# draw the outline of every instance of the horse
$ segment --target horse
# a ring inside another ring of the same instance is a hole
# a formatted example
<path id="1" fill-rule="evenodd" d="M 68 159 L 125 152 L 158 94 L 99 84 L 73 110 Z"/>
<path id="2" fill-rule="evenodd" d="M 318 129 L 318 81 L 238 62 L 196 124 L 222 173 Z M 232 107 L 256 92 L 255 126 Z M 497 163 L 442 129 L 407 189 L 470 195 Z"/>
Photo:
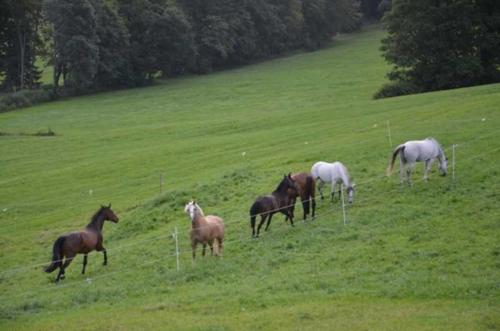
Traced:
<path id="1" fill-rule="evenodd" d="M 319 182 L 317 186 L 322 200 L 324 198 L 323 195 L 322 189 L 325 183 L 331 183 L 331 202 L 333 202 L 335 187 L 338 184 L 342 184 L 346 187 L 348 196 L 348 202 L 351 203 L 353 202 L 354 190 L 355 185 L 351 181 L 347 168 L 340 162 L 326 163 L 328 162 L 319 161 L 314 164 L 311 169 L 311 173 L 313 177 Z M 341 187 L 339 187 L 339 198 L 340 200 L 341 190 L 340 192 Z"/>
<path id="2" fill-rule="evenodd" d="M 259 236 L 260 230 L 267 218 L 267 224 L 264 231 L 268 230 L 272 217 L 277 212 L 281 212 L 286 216 L 286 220 L 289 218 L 293 227 L 293 209 L 292 207 L 295 202 L 298 195 L 298 191 L 293 180 L 290 176 L 285 175 L 274 191 L 269 195 L 261 196 L 256 199 L 250 209 L 250 216 L 252 231 L 252 237 L 256 238 Z M 255 226 L 257 214 L 261 216 L 261 220 L 259 224 L 256 233 Z"/>
<path id="3" fill-rule="evenodd" d="M 101 206 L 99 210 L 93 215 L 89 224 L 82 230 L 63 235 L 57 238 L 53 246 L 53 252 L 52 263 L 43 270 L 49 274 L 59 267 L 59 272 L 56 278 L 56 283 L 65 278 L 65 270 L 69 265 L 77 254 L 84 254 L 82 274 L 84 274 L 87 263 L 87 256 L 89 252 L 96 250 L 103 253 L 104 257 L 103 265 L 107 265 L 107 254 L 106 250 L 102 244 L 103 240 L 102 232 L 104 221 L 111 221 L 118 224 L 119 219 L 111 209 L 111 204 L 108 206 Z M 63 264 L 64 257 L 65 259 Z"/>
<path id="4" fill-rule="evenodd" d="M 395 160 L 399 154 L 400 158 L 400 182 L 402 185 L 404 180 L 403 169 L 406 165 L 407 182 L 411 186 L 411 172 L 416 162 L 424 162 L 424 175 L 423 180 L 428 181 L 428 172 L 430 169 L 433 162 L 437 159 L 439 160 L 439 169 L 441 176 L 446 176 L 447 172 L 447 159 L 442 148 L 435 138 L 430 137 L 423 140 L 415 141 L 408 141 L 396 147 L 393 152 L 389 165 L 386 172 L 388 177 L 392 172 Z"/>
<path id="5" fill-rule="evenodd" d="M 216 248 L 215 255 L 218 256 L 222 255 L 224 235 L 224 223 L 222 218 L 212 215 L 205 216 L 200 206 L 193 200 L 186 204 L 184 210 L 190 217 L 192 224 L 192 228 L 190 233 L 192 250 L 192 258 L 194 262 L 196 249 L 198 243 L 201 243 L 203 248 L 202 255 L 205 256 L 206 246 L 209 245 L 211 250 L 211 255 L 214 255 L 214 243 L 216 243 Z"/>
<path id="6" fill-rule="evenodd" d="M 303 220 L 305 221 L 310 211 L 310 207 L 312 207 L 312 219 L 316 218 L 315 217 L 315 211 L 316 207 L 315 196 L 316 185 L 315 181 L 313 177 L 310 173 L 304 172 L 294 173 L 289 175 L 294 182 L 298 190 L 299 195 L 300 195 L 303 208 Z"/>

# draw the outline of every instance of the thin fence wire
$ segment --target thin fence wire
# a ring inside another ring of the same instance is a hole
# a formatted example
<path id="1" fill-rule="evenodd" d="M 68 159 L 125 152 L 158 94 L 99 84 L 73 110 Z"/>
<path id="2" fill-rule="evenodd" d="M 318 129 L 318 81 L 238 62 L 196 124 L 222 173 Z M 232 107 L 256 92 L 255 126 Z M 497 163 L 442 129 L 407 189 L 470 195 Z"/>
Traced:
<path id="1" fill-rule="evenodd" d="M 129 247 L 132 247 L 145 242 L 149 242 L 157 240 L 169 238 L 173 235 L 169 233 L 169 234 L 162 235 L 151 238 L 147 238 L 134 241 L 121 245 L 107 249 L 107 251 L 115 251 L 119 252 Z M 34 268 L 50 264 L 51 260 L 30 265 L 3 270 L 0 275 L 4 275 Z M 500 151 L 500 147 L 482 154 L 469 157 L 460 161 L 463 163 L 472 160 Z M 231 219 L 241 219 L 259 215 L 261 214 L 252 215 L 244 214 L 240 212 L 234 212 L 230 218 Z M 362 186 L 372 182 L 385 179 L 387 177 L 377 177 L 358 183 L 357 186 Z M 296 205 L 295 203 L 269 211 L 275 213 L 281 210 L 290 208 Z M 231 225 L 233 224 L 237 225 L 241 225 L 242 223 L 238 221 L 234 221 L 232 222 L 225 222 L 225 226 Z M 412 181 L 415 183 L 422 181 L 424 179 L 419 178 Z M 484 168 L 481 170 L 489 169 L 497 166 L 493 165 L 492 167 L 488 168 Z M 184 233 L 189 235 L 190 231 L 189 230 Z M 313 201 L 310 198 L 309 202 Z"/>
<path id="2" fill-rule="evenodd" d="M 496 132 L 493 132 L 479 137 L 477 137 L 471 141 L 464 143 L 459 144 L 459 146 L 467 146 L 471 144 L 471 142 L 472 142 L 492 136 L 496 134 Z M 23 270 L 47 264 L 50 262 L 41 262 L 37 264 L 25 267 L 17 268 L 14 269 L 18 270 Z M 364 181 L 360 183 L 360 182 L 356 183 L 359 185 L 364 185 L 370 182 L 384 178 L 385 177 L 376 177 L 369 180 Z M 468 160 L 472 160 L 481 156 L 482 155 L 475 155 L 477 156 L 470 157 L 466 159 L 460 160 L 463 162 Z M 121 247 L 117 248 L 113 248 L 113 250 L 116 249 L 123 249 L 124 247 L 136 245 L 133 242 L 132 244 L 124 245 Z M 12 272 L 13 269 L 9 269 L 4 271 L 0 272 L 0 275 L 4 275 L 6 273 Z M 369 141 L 361 141 L 363 142 L 358 142 L 352 144 L 362 144 L 367 142 Z M 497 150 L 495 150 L 487 152 L 490 153 L 495 151 Z M 287 208 L 291 206 L 287 206 L 283 208 Z M 142 240 L 137 242 L 139 243 L 143 241 Z M 159 237 L 163 237 L 165 236 L 161 236 Z"/>

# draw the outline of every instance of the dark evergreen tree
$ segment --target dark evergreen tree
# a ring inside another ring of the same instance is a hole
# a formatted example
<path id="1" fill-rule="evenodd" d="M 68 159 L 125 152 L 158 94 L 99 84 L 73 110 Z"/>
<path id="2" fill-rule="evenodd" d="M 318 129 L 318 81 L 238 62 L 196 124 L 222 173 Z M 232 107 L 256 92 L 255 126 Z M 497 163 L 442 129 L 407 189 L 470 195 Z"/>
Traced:
<path id="1" fill-rule="evenodd" d="M 97 21 L 95 10 L 91 3 L 87 0 L 44 0 L 44 9 L 45 15 L 52 24 L 54 36 L 54 85 L 58 87 L 61 74 L 63 76 L 65 86 L 78 90 L 84 90 L 90 88 L 94 82 L 94 78 L 97 73 L 99 56 L 98 52 Z"/>
<path id="2" fill-rule="evenodd" d="M 129 35 L 126 27 L 122 19 L 111 5 L 101 0 L 92 0 L 92 4 L 96 12 L 97 26 L 96 32 L 98 39 L 97 45 L 98 49 L 98 64 L 96 76 L 94 78 L 94 86 L 107 88 L 112 87 L 133 85 L 130 79 L 129 70 L 130 53 L 129 50 Z"/>
<path id="3" fill-rule="evenodd" d="M 3 78 L 1 89 L 9 91 L 26 88 L 33 88 L 37 83 L 40 77 L 40 72 L 35 66 L 37 49 L 40 45 L 40 40 L 37 30 L 41 20 L 41 5 L 39 1 L 35 0 L 5 0 L 0 3 L 0 74 Z"/>
<path id="4" fill-rule="evenodd" d="M 500 2 L 492 0 L 457 0 L 442 2 L 431 0 L 395 0 L 392 4 L 392 10 L 387 14 L 384 19 L 389 35 L 383 42 L 382 50 L 386 59 L 395 66 L 388 75 L 391 80 L 404 84 L 405 88 L 403 92 L 408 92 L 408 86 L 413 86 L 413 91 L 427 91 L 467 86 L 484 83 L 500 81 Z"/>
<path id="5" fill-rule="evenodd" d="M 172 75 L 182 73 L 192 62 L 194 55 L 191 28 L 182 11 L 173 3 L 164 1 L 132 0 L 119 0 L 119 13 L 123 18 L 130 35 L 130 67 L 133 80 L 136 85 L 142 85 L 150 81 L 157 75 Z"/>

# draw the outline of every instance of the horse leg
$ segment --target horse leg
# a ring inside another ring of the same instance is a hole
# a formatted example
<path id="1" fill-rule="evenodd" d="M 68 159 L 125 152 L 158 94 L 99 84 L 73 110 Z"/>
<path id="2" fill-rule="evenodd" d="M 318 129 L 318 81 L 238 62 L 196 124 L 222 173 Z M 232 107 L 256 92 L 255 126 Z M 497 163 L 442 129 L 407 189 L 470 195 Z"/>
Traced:
<path id="1" fill-rule="evenodd" d="M 107 252 L 105 248 L 103 246 L 102 250 L 104 258 L 103 265 L 106 266 L 107 264 Z"/>
<path id="2" fill-rule="evenodd" d="M 334 196 L 336 183 L 333 179 L 332 181 L 331 194 L 331 200 L 332 204 L 334 200 Z"/>
<path id="3" fill-rule="evenodd" d="M 82 274 L 86 273 L 85 272 L 85 270 L 87 263 L 88 254 L 84 254 L 83 265 Z"/>
<path id="4" fill-rule="evenodd" d="M 294 217 L 293 212 L 292 212 L 290 216 L 290 220 L 292 227 L 294 227 L 293 218 Z M 291 212 L 290 209 L 289 212 Z"/>
<path id="5" fill-rule="evenodd" d="M 322 189 L 325 184 L 321 179 L 317 180 L 319 181 L 318 186 L 317 184 L 318 192 L 320 193 L 320 197 L 322 201 L 324 198 L 323 194 Z"/>
<path id="6" fill-rule="evenodd" d="M 273 214 L 270 214 L 268 218 L 266 228 L 265 226 L 265 231 L 267 231 L 270 225 L 270 224 Z"/>
<path id="7" fill-rule="evenodd" d="M 305 198 L 301 198 L 303 209 L 303 220 L 306 221 L 307 217 L 308 213 L 309 215 L 309 211 L 310 201 L 306 198 L 308 197 L 303 197 Z"/>
<path id="8" fill-rule="evenodd" d="M 209 245 L 211 252 L 211 256 L 215 255 L 214 254 L 214 242 L 212 239 L 210 242 L 209 240 Z"/>
<path id="9" fill-rule="evenodd" d="M 59 282 L 60 279 L 64 279 L 65 277 L 65 270 L 69 265 L 72 261 L 74 257 L 77 254 L 70 254 L 66 255 L 66 258 L 60 269 L 59 273 L 56 279 L 56 282 Z"/>
<path id="10" fill-rule="evenodd" d="M 222 258 L 223 244 L 223 239 L 221 238 L 217 238 L 218 242 L 218 256 L 221 256 Z"/>
<path id="11" fill-rule="evenodd" d="M 196 252 L 197 242 L 192 242 L 191 247 L 192 245 L 192 260 L 194 263 Z"/>
<path id="12" fill-rule="evenodd" d="M 261 222 L 259 224 L 257 228 L 257 232 L 256 237 L 258 237 L 260 232 L 260 230 L 268 215 L 264 214 L 262 215 L 261 216 Z"/>
<path id="13" fill-rule="evenodd" d="M 311 199 L 312 213 L 312 219 L 315 219 L 315 212 L 316 206 L 315 197 L 311 196 L 310 199 Z"/>
<path id="14" fill-rule="evenodd" d="M 407 167 L 406 174 L 407 172 L 407 181 L 409 186 L 412 186 L 411 175 L 413 168 L 414 164 L 409 164 Z"/>
<path id="15" fill-rule="evenodd" d="M 203 243 L 202 246 L 202 256 L 205 257 L 206 249 L 207 244 L 205 243 Z"/>
<path id="16" fill-rule="evenodd" d="M 425 161 L 424 171 L 424 175 L 423 180 L 426 181 L 428 180 L 428 172 L 429 172 L 431 167 L 434 160 L 432 159 L 430 159 Z"/>

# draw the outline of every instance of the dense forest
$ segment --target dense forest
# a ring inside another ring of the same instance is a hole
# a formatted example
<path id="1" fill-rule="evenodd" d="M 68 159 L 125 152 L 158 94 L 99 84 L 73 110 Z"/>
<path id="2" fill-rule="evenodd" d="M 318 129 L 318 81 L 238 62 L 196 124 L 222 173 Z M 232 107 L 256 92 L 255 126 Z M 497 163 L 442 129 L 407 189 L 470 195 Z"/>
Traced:
<path id="1" fill-rule="evenodd" d="M 54 68 L 53 86 L 55 90 L 62 88 L 75 92 L 94 91 L 108 88 L 142 86 L 149 83 L 158 77 L 172 77 L 186 73 L 207 73 L 213 70 L 243 64 L 300 49 L 315 50 L 325 45 L 338 31 L 350 31 L 359 27 L 362 21 L 363 13 L 367 19 L 376 19 L 380 16 L 377 11 L 379 1 L 323 0 L 43 0 L 7 0 L 0 3 L 0 65 L 1 91 L 12 91 L 35 88 L 39 85 L 40 71 L 36 62 L 42 58 Z"/>

